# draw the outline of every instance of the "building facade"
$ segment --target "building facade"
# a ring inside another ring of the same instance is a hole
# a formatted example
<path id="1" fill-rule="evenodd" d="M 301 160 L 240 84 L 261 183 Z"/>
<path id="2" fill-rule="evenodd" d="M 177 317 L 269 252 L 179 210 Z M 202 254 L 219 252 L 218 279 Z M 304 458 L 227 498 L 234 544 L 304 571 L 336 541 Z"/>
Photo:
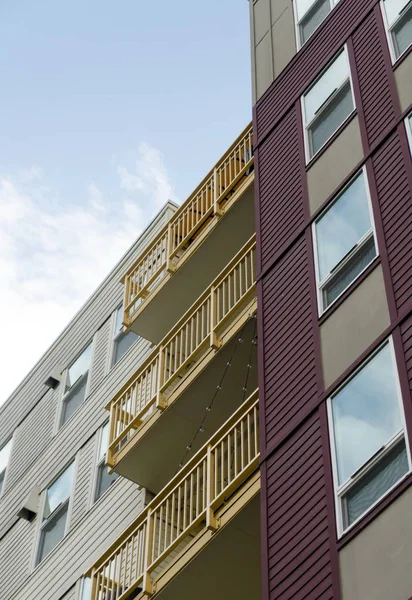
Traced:
<path id="1" fill-rule="evenodd" d="M 411 455 L 412 207 L 411 122 L 412 100 L 412 7 L 404 0 L 324 0 L 258 0 L 250 3 L 252 38 L 258 309 L 260 366 L 262 593 L 264 599 L 277 599 L 407 600 L 412 596 L 410 507 L 412 495 Z"/>

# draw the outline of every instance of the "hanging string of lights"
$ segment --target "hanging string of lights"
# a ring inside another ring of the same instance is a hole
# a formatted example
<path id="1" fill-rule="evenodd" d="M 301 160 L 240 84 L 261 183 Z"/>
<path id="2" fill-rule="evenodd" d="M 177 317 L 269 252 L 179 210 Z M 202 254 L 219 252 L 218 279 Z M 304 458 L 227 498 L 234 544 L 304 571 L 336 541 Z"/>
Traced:
<path id="1" fill-rule="evenodd" d="M 210 402 L 206 407 L 204 416 L 203 416 L 199 427 L 196 431 L 191 441 L 187 446 L 184 454 L 175 472 L 175 474 L 182 468 L 198 436 L 205 432 L 205 423 L 220 391 L 222 390 L 223 384 L 228 371 L 231 366 L 237 350 L 240 344 L 243 343 L 243 337 L 244 331 L 247 325 L 251 320 L 255 320 L 254 330 L 248 362 L 245 380 L 243 388 L 243 398 L 242 402 L 245 400 L 249 376 L 252 365 L 251 364 L 253 348 L 257 343 L 256 326 L 256 314 L 253 314 L 247 319 L 238 335 L 235 346 L 229 360 L 226 365 L 219 383 Z"/>

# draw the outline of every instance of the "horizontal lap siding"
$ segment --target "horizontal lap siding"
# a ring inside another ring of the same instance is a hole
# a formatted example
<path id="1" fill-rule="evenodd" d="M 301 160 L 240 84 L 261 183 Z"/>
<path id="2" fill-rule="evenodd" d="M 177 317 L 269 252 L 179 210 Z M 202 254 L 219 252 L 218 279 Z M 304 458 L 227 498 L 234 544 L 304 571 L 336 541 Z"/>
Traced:
<path id="1" fill-rule="evenodd" d="M 270 598 L 274 600 L 284 600 L 332 598 L 331 551 L 328 528 L 325 479 L 319 418 L 317 412 L 289 438 L 286 443 L 274 452 L 267 461 L 268 531 L 268 553 Z"/>
<path id="2" fill-rule="evenodd" d="M 78 466 L 76 476 L 75 486 L 73 500 L 73 505 L 70 523 L 70 529 L 74 528 L 87 512 L 89 506 L 89 502 L 93 491 L 92 488 L 93 477 L 95 468 L 95 451 L 98 432 L 96 433 L 79 452 Z"/>
<path id="3" fill-rule="evenodd" d="M 275 257 L 296 234 L 302 227 L 304 223 L 303 198 L 302 180 L 300 170 L 299 139 L 299 126 L 297 111 L 294 107 L 259 150 L 259 188 L 261 231 L 261 265 L 263 270 L 269 266 Z"/>
<path id="4" fill-rule="evenodd" d="M 109 317 L 104 324 L 100 328 L 97 333 L 93 358 L 93 368 L 91 373 L 90 394 L 94 391 L 104 378 L 108 358 L 108 354 L 110 350 L 111 340 L 109 340 L 111 320 Z"/>
<path id="5" fill-rule="evenodd" d="M 400 311 L 410 304 L 412 293 L 412 195 L 409 185 L 398 132 L 394 132 L 377 151 L 373 158 L 373 164 L 386 248 L 397 309 Z"/>
<path id="6" fill-rule="evenodd" d="M 396 113 L 394 105 L 387 71 L 385 67 L 384 49 L 379 34 L 377 18 L 381 16 L 372 12 L 353 36 L 353 44 L 364 117 L 369 145 L 373 146 L 387 127 L 396 123 Z"/>
<path id="7" fill-rule="evenodd" d="M 406 365 L 409 383 L 410 391 L 412 395 L 412 315 L 401 325 L 401 335 Z"/>
<path id="8" fill-rule="evenodd" d="M 323 25 L 305 47 L 301 49 L 294 59 L 258 102 L 256 106 L 256 114 L 257 128 L 255 135 L 258 142 L 267 134 L 274 125 L 305 90 L 316 76 L 345 42 L 349 33 L 372 8 L 376 4 L 376 0 L 341 0 L 331 13 Z"/>
<path id="9" fill-rule="evenodd" d="M 299 422 L 299 411 L 316 399 L 317 393 L 313 331 L 313 324 L 311 314 L 311 295 L 308 265 L 308 251 L 303 236 L 294 246 L 272 269 L 263 282 L 264 369 L 265 373 L 265 421 L 267 445 L 270 446 L 274 439 L 281 437 L 283 431 L 291 425 Z"/>

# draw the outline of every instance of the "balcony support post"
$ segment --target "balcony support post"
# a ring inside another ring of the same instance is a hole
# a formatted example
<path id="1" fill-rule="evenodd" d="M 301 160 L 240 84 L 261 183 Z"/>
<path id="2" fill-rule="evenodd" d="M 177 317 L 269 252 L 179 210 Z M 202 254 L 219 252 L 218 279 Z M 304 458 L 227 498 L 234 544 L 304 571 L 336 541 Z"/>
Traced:
<path id="1" fill-rule="evenodd" d="M 210 347 L 216 350 L 220 348 L 220 343 L 216 332 L 217 316 L 216 291 L 213 285 L 211 288 L 210 322 Z"/>
<path id="2" fill-rule="evenodd" d="M 217 170 L 215 167 L 213 177 L 213 195 L 214 215 L 219 218 L 222 214 L 222 211 L 220 205 L 218 201 L 220 195 L 218 192 L 218 181 Z"/>
<path id="3" fill-rule="evenodd" d="M 168 226 L 166 246 L 166 269 L 168 273 L 174 273 L 176 269 L 175 265 L 173 264 L 172 253 L 172 231 L 171 222 L 169 222 Z"/>
<path id="4" fill-rule="evenodd" d="M 164 367 L 165 351 L 163 346 L 159 346 L 159 351 L 157 379 L 156 409 L 163 410 L 166 408 L 166 404 L 162 396 L 161 389 L 163 385 L 164 377 L 163 379 Z"/>
<path id="5" fill-rule="evenodd" d="M 218 527 L 218 522 L 214 514 L 212 506 L 212 502 L 214 495 L 214 485 L 215 463 L 215 458 L 212 452 L 211 444 L 209 444 L 207 448 L 207 483 L 206 492 L 207 490 L 206 499 L 207 504 L 206 509 L 206 525 L 207 529 L 212 531 L 216 531 Z"/>
<path id="6" fill-rule="evenodd" d="M 149 507 L 146 522 L 146 532 L 144 564 L 144 570 L 142 586 L 144 594 L 149 597 L 153 595 L 153 585 L 150 576 L 149 567 L 151 563 L 151 559 L 153 544 L 153 521 L 152 512 Z"/>
<path id="7" fill-rule="evenodd" d="M 111 443 L 116 437 L 115 432 L 117 419 L 115 417 L 116 404 L 112 402 L 110 409 L 109 435 L 109 444 L 107 449 L 106 458 L 106 463 L 112 468 L 114 467 L 113 452 L 111 445 Z"/>

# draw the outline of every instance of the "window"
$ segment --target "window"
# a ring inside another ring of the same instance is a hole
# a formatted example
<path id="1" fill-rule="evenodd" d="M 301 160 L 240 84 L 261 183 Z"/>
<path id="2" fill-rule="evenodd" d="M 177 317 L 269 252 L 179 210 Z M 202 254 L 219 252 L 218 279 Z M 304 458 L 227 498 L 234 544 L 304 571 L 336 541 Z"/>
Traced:
<path id="1" fill-rule="evenodd" d="M 406 119 L 406 124 L 407 134 L 409 142 L 411 154 L 412 154 L 412 114 L 410 114 Z"/>
<path id="2" fill-rule="evenodd" d="M 37 551 L 36 564 L 40 563 L 56 546 L 64 537 L 67 529 L 69 507 L 73 482 L 74 463 L 72 463 L 54 482 L 46 491 L 45 495 L 40 532 L 39 546 Z"/>
<path id="3" fill-rule="evenodd" d="M 337 198 L 315 222 L 313 226 L 316 271 L 317 279 L 319 312 L 321 313 L 337 299 L 364 270 L 377 255 L 373 224 L 365 170 L 361 170 Z"/>
<path id="4" fill-rule="evenodd" d="M 87 577 L 84 577 L 82 581 L 81 588 L 80 600 L 91 600 L 92 587 L 92 583 L 91 578 Z"/>
<path id="5" fill-rule="evenodd" d="M 100 434 L 98 455 L 96 484 L 94 501 L 101 497 L 111 485 L 115 482 L 118 477 L 117 473 L 108 474 L 108 469 L 105 463 L 105 458 L 109 440 L 109 423 L 106 423 L 101 429 Z"/>
<path id="6" fill-rule="evenodd" d="M 403 411 L 392 343 L 389 339 L 328 401 L 331 440 L 335 487 L 337 498 L 338 531 L 342 532 L 354 523 L 389 491 L 410 469 L 410 459 L 406 441 Z"/>
<path id="7" fill-rule="evenodd" d="M 90 344 L 67 370 L 66 373 L 64 389 L 63 406 L 61 418 L 61 426 L 70 418 L 83 402 L 86 394 L 87 385 L 91 356 L 92 344 Z"/>
<path id="8" fill-rule="evenodd" d="M 2 490 L 5 479 L 6 473 L 7 468 L 10 456 L 12 440 L 11 439 L 0 449 L 0 495 Z"/>
<path id="9" fill-rule="evenodd" d="M 122 306 L 117 309 L 115 317 L 115 324 L 113 340 L 112 366 L 114 366 L 122 357 L 135 342 L 138 337 L 133 331 L 125 332 L 123 330 L 122 320 L 123 316 L 123 308 Z"/>
<path id="10" fill-rule="evenodd" d="M 384 20 L 386 25 L 392 57 L 394 61 L 404 53 L 412 44 L 412 0 L 383 0 L 382 4 L 383 8 Z"/>
<path id="11" fill-rule="evenodd" d="M 295 15 L 297 31 L 298 47 L 300 47 L 305 43 L 335 6 L 339 0 L 295 0 L 294 4 L 295 10 Z"/>
<path id="12" fill-rule="evenodd" d="M 304 95 L 302 99 L 302 110 L 304 122 L 306 151 L 307 162 L 315 155 L 351 114 L 354 110 L 355 106 L 352 92 L 349 63 L 345 47 Z"/>

